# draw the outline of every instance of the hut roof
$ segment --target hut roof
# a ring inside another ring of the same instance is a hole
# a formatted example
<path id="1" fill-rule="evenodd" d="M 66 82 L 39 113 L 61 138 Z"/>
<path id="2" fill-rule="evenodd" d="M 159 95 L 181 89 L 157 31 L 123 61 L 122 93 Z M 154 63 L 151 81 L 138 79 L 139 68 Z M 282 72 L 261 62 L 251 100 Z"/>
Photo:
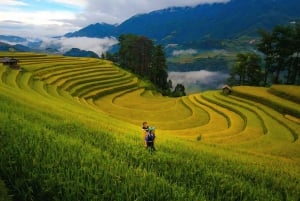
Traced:
<path id="1" fill-rule="evenodd" d="M 14 63 L 18 62 L 18 60 L 13 58 L 5 57 L 3 58 L 2 58 L 1 62 L 4 63 Z"/>
<path id="2" fill-rule="evenodd" d="M 6 63 L 10 61 L 10 58 L 6 57 L 5 57 L 3 58 L 2 58 L 1 62 Z"/>
<path id="3" fill-rule="evenodd" d="M 223 85 L 222 89 L 227 89 L 231 91 L 232 91 L 232 88 L 228 85 Z"/>

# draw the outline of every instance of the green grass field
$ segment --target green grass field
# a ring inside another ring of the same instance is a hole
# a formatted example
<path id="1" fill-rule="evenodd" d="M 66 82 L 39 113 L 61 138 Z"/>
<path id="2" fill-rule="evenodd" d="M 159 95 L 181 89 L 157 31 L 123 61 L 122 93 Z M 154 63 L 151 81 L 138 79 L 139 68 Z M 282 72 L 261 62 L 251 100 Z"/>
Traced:
<path id="1" fill-rule="evenodd" d="M 14 70 L 0 64 L 0 177 L 4 184 L 0 186 L 0 200 L 6 199 L 8 194 L 14 201 L 29 200 L 53 201 L 58 200 L 70 201 L 127 200 L 158 200 L 183 201 L 228 200 L 232 201 L 243 200 L 279 201 L 283 200 L 300 201 L 300 146 L 299 142 L 300 126 L 299 87 L 275 85 L 270 88 L 254 87 L 234 87 L 231 95 L 224 96 L 220 91 L 209 91 L 178 98 L 164 97 L 144 87 L 148 84 L 130 73 L 105 60 L 86 58 L 78 58 L 30 53 L 14 53 L 0 52 L 0 57 L 11 56 L 19 59 L 22 70 Z M 151 154 L 144 148 L 141 127 L 143 120 L 156 127 L 156 152 Z"/>

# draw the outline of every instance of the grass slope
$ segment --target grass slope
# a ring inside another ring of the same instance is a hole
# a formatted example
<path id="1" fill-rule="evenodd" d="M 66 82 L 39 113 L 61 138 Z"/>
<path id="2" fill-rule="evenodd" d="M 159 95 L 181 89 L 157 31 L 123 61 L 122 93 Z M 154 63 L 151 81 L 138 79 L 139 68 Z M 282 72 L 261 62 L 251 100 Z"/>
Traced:
<path id="1" fill-rule="evenodd" d="M 0 57 L 13 56 L 21 60 L 22 71 L 16 71 L 0 65 L 0 128 L 0 175 L 15 200 L 176 200 L 300 200 L 300 148 L 298 136 L 300 132 L 300 125 L 297 121 L 298 117 L 288 118 L 280 110 L 276 110 L 263 100 L 268 99 L 285 108 L 293 104 L 299 108 L 298 103 L 289 101 L 267 90 L 247 87 L 234 89 L 233 95 L 225 96 L 218 91 L 211 91 L 179 98 L 167 98 L 145 89 L 143 83 L 131 74 L 117 67 L 108 61 L 84 58 L 76 58 L 28 53 L 0 53 Z M 151 155 L 144 149 L 140 125 L 145 120 L 157 127 L 157 137 L 156 146 L 158 151 Z M 247 98 L 239 95 L 245 93 Z"/>

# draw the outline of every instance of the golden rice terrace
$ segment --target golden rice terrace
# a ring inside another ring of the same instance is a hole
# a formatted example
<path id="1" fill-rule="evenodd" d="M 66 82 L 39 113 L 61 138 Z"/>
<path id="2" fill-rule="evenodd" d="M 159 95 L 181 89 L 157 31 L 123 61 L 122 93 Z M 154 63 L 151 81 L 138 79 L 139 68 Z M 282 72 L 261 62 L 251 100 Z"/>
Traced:
<path id="1" fill-rule="evenodd" d="M 70 200 L 105 200 L 109 199 L 114 200 L 152 200 L 150 192 L 163 191 L 156 189 L 156 185 L 165 190 L 155 200 L 182 200 L 183 196 L 192 200 L 258 200 L 295 200 L 300 200 L 300 145 L 299 141 L 300 129 L 300 86 L 274 86 L 270 88 L 256 87 L 234 87 L 231 95 L 224 95 L 221 90 L 209 91 L 178 98 L 164 97 L 146 88 L 146 84 L 130 73 L 105 60 L 27 53 L 0 53 L 0 57 L 13 57 L 18 59 L 21 69 L 15 69 L 0 64 L 0 87 L 2 132 L 1 136 L 6 152 L 1 152 L 2 161 L 0 176 L 7 184 L 8 189 L 20 199 L 45 199 L 46 193 L 39 196 L 38 192 L 48 192 L 43 187 L 48 186 L 51 198 Z M 157 128 L 157 145 L 158 152 L 153 155 L 151 161 L 143 161 L 142 157 L 149 157 L 142 146 L 141 124 L 144 120 Z M 72 176 L 68 177 L 66 172 L 61 173 L 59 168 L 66 168 L 52 162 L 61 157 L 67 163 L 78 168 L 84 167 L 78 175 L 77 182 L 73 181 Z M 48 178 L 43 169 L 54 168 L 65 180 L 69 179 L 75 189 L 68 191 L 66 182 L 58 181 L 56 191 L 50 178 L 60 177 L 51 169 Z M 53 156 L 38 160 L 39 151 L 44 149 L 39 142 L 30 144 L 39 138 L 40 142 L 42 133 L 46 133 L 45 142 L 49 148 L 45 153 L 53 152 Z M 24 181 L 18 186 L 12 168 L 27 168 L 29 172 L 24 172 Z M 141 196 L 142 186 L 148 180 L 153 188 Z M 15 150 L 22 150 L 17 145 L 24 146 L 24 150 L 31 149 L 34 154 L 18 154 Z M 85 150 L 77 155 L 64 156 L 73 146 L 75 150 Z M 12 157 L 20 158 L 15 166 L 7 161 Z M 66 161 L 73 157 L 79 160 L 77 165 Z M 130 180 L 139 193 L 131 194 L 136 190 L 130 189 Z M 26 185 L 33 189 L 31 193 L 26 194 Z M 61 193 L 70 197 L 52 193 L 64 189 Z M 52 150 L 60 150 L 59 145 L 66 146 L 62 152 Z M 105 183 L 99 187 L 96 181 Z M 80 184 L 86 192 L 80 192 Z M 90 154 L 87 158 L 81 159 L 85 154 Z M 102 165 L 101 160 L 111 165 Z M 24 157 L 29 159 L 20 162 Z M 126 174 L 121 172 L 126 168 Z M 29 169 L 35 170 L 30 173 Z"/>

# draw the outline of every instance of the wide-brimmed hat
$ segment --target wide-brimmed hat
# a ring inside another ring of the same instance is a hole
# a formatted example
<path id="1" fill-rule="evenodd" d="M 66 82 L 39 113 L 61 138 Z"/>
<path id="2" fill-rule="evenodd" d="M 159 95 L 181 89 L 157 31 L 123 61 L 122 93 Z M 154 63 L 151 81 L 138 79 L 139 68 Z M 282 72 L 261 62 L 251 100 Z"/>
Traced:
<path id="1" fill-rule="evenodd" d="M 149 129 L 149 131 L 154 131 L 155 129 L 155 127 L 154 126 L 150 126 Z"/>

